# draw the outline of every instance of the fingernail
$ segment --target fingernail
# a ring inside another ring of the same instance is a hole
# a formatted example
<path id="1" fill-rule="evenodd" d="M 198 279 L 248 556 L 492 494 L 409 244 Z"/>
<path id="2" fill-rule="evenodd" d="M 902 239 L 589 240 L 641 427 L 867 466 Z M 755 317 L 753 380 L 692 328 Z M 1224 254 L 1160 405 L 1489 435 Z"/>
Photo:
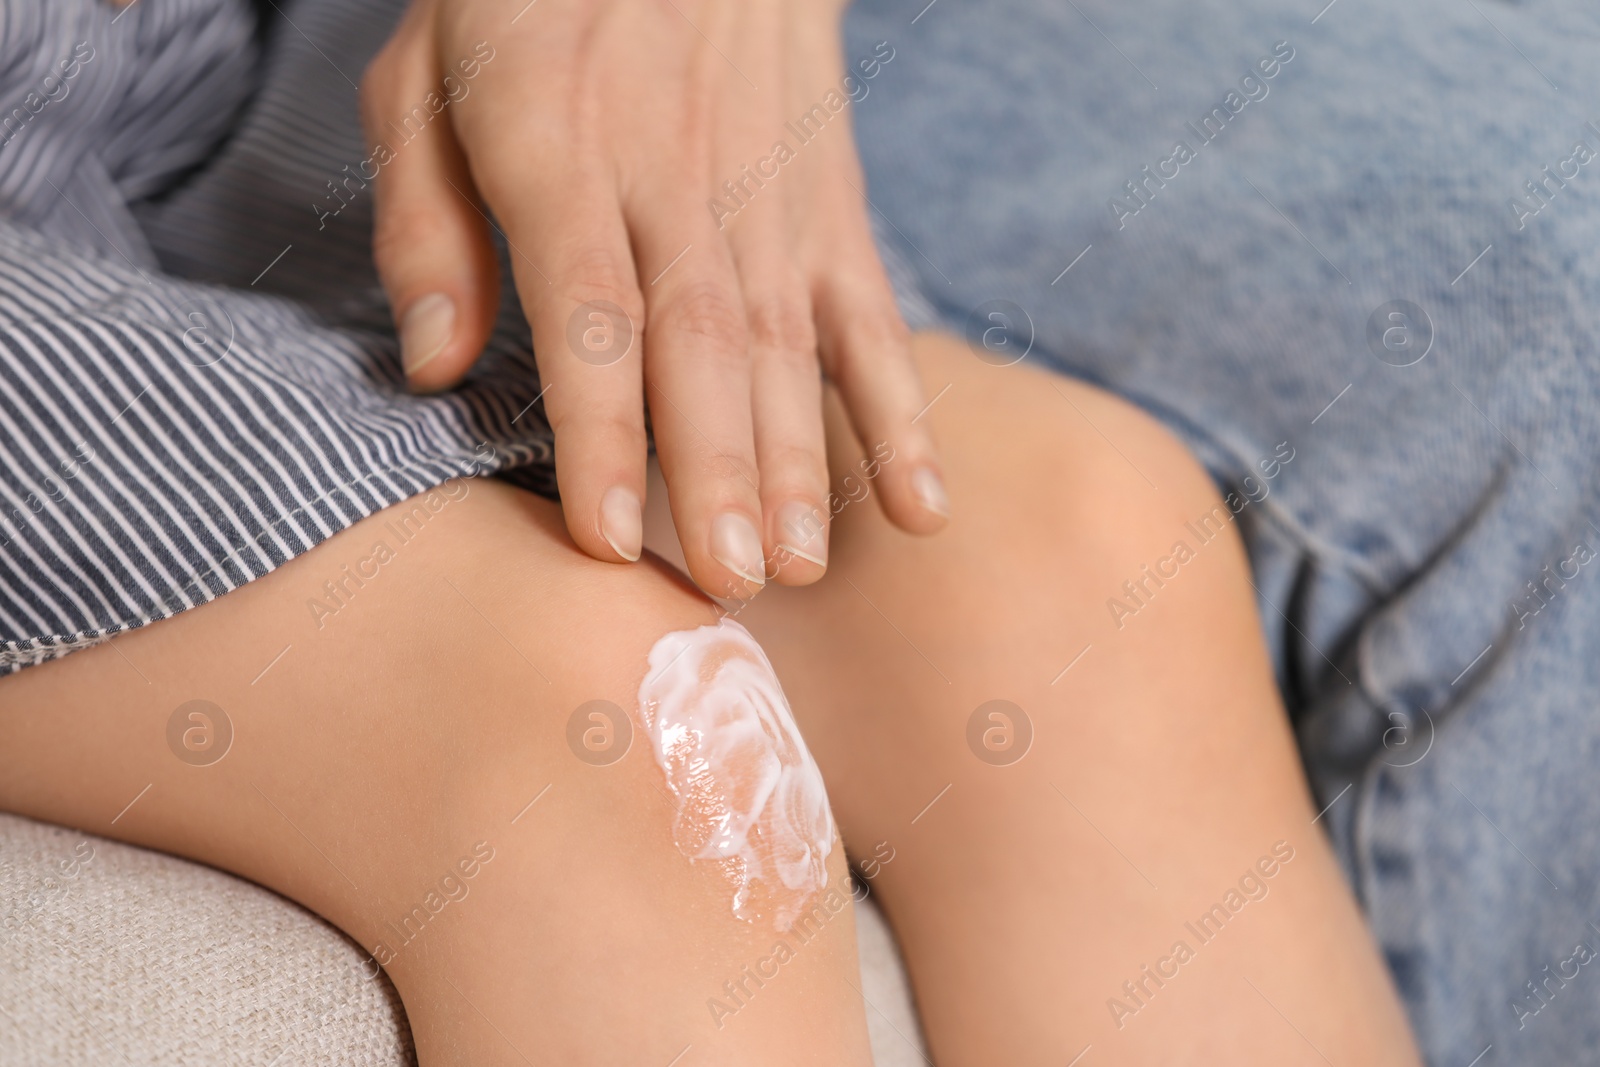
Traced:
<path id="1" fill-rule="evenodd" d="M 434 359 L 442 352 L 450 340 L 455 322 L 455 308 L 452 300 L 443 293 L 431 293 L 416 301 L 403 316 L 400 328 L 400 338 L 403 370 L 408 377 Z"/>
<path id="2" fill-rule="evenodd" d="M 615 551 L 629 562 L 637 561 L 641 557 L 642 545 L 642 509 L 639 497 L 631 490 L 622 486 L 612 486 L 603 496 L 600 505 L 599 519 L 602 536 Z"/>
<path id="3" fill-rule="evenodd" d="M 735 513 L 725 513 L 714 519 L 710 533 L 710 551 L 713 558 L 744 579 L 756 585 L 765 585 L 762 540 L 756 526 L 745 516 Z"/>
<path id="4" fill-rule="evenodd" d="M 921 467 L 913 473 L 911 481 L 913 491 L 924 508 L 943 518 L 949 518 L 951 513 L 949 499 L 943 483 L 938 474 L 931 467 Z"/>
<path id="5" fill-rule="evenodd" d="M 781 506 L 778 512 L 779 547 L 791 554 L 825 568 L 827 564 L 827 541 L 824 514 L 820 509 L 799 501 L 790 501 Z"/>

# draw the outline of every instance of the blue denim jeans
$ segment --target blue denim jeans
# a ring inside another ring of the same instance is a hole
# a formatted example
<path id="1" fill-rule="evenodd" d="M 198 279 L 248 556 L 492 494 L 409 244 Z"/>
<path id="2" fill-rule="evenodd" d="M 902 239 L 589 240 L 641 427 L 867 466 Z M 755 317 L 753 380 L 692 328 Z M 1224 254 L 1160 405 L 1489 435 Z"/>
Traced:
<path id="1" fill-rule="evenodd" d="M 1583 4 L 1352 0 L 1180 2 L 861 0 L 848 18 L 848 58 L 888 40 L 896 56 L 869 84 L 855 116 L 879 230 L 913 320 L 960 331 L 998 357 L 1022 356 L 1122 394 L 1162 417 L 1238 497 L 1267 639 L 1323 818 L 1400 988 L 1430 1064 L 1521 1063 L 1591 1062 L 1600 1034 L 1600 856 L 1600 713 L 1600 537 L 1595 444 L 1600 440 L 1600 63 L 1600 17 Z"/>

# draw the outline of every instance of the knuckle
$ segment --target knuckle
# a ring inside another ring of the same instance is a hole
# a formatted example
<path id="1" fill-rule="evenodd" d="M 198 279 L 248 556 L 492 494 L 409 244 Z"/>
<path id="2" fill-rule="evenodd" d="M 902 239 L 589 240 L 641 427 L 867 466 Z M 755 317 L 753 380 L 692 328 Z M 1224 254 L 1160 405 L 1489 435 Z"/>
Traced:
<path id="1" fill-rule="evenodd" d="M 709 281 L 695 281 L 687 284 L 662 310 L 659 317 L 660 325 L 668 331 L 683 333 L 710 343 L 716 351 L 723 353 L 744 353 L 746 330 L 743 313 L 731 291 L 725 286 Z"/>
<path id="2" fill-rule="evenodd" d="M 753 302 L 748 313 L 749 341 L 754 348 L 775 351 L 787 357 L 799 356 L 809 361 L 816 348 L 817 334 L 808 303 L 802 296 L 775 296 Z"/>
<path id="3" fill-rule="evenodd" d="M 439 212 L 429 203 L 407 195 L 397 195 L 396 189 L 379 189 L 375 198 L 371 244 L 374 260 L 380 275 L 399 270 L 425 277 L 435 275 L 443 266 L 446 258 L 459 254 L 462 247 L 462 237 L 453 227 L 454 216 Z"/>
<path id="4" fill-rule="evenodd" d="M 753 458 L 743 455 L 735 455 L 707 448 L 699 457 L 697 467 L 703 477 L 726 482 L 732 485 L 738 493 L 753 498 L 756 493 L 752 487 L 758 484 L 758 468 Z"/>
<path id="5" fill-rule="evenodd" d="M 892 307 L 880 313 L 859 315 L 841 334 L 834 335 L 831 344 L 821 354 L 828 373 L 842 384 L 846 381 L 855 381 L 874 374 L 873 368 L 901 373 L 895 366 L 908 370 L 914 367 L 911 355 L 911 333 L 896 309 Z"/>
<path id="6" fill-rule="evenodd" d="M 373 259 L 380 278 L 389 285 L 398 284 L 415 273 L 411 256 L 418 245 L 415 235 L 388 205 L 379 208 L 373 232 L 372 245 Z"/>
<path id="7" fill-rule="evenodd" d="M 673 173 L 669 175 L 675 183 L 709 176 L 709 163 L 715 146 L 719 105 L 713 82 L 705 79 L 695 79 L 684 86 L 680 107 L 663 131 L 671 136 L 663 143 L 682 146 L 683 151 L 662 154 L 663 160 L 672 160 Z M 679 185 L 678 188 L 696 188 L 700 186 Z"/>
<path id="8" fill-rule="evenodd" d="M 796 441 L 771 442 L 764 447 L 761 463 L 764 474 L 763 485 L 776 479 L 786 485 L 813 491 L 826 487 L 827 481 L 826 465 L 820 443 L 815 448 Z"/>
<path id="9" fill-rule="evenodd" d="M 909 357 L 911 333 L 897 309 L 891 302 L 879 314 L 863 316 L 855 327 L 853 348 L 868 351 L 889 351 Z"/>
<path id="10" fill-rule="evenodd" d="M 391 196 L 378 199 L 374 217 L 372 243 L 374 257 L 381 270 L 404 260 L 410 250 L 418 247 L 419 229 L 429 224 L 427 219 L 419 217 L 419 213 L 408 210 Z"/>
<path id="11" fill-rule="evenodd" d="M 644 301 L 629 267 L 604 248 L 589 246 L 576 251 L 564 266 L 561 290 L 574 306 L 594 301 L 605 301 L 618 305 L 636 327 L 643 325 L 645 313 Z"/>
<path id="12" fill-rule="evenodd" d="M 642 416 L 626 414 L 622 409 L 596 408 L 593 404 L 574 407 L 558 403 L 546 409 L 552 432 L 557 436 L 559 449 L 561 443 L 569 444 L 576 454 L 592 454 L 604 448 L 620 449 L 637 447 L 642 453 L 644 443 Z M 564 437 L 569 438 L 566 442 L 558 441 Z"/>

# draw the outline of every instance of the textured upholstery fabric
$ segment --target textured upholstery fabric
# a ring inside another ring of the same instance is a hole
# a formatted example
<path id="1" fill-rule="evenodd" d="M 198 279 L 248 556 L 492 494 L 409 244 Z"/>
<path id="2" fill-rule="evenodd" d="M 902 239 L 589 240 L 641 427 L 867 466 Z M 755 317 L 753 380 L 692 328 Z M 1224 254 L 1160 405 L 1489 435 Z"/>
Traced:
<path id="1" fill-rule="evenodd" d="M 293 903 L 252 883 L 177 858 L 13 816 L 0 815 L 0 1063 L 8 1067 L 213 1067 L 403 1067 L 414 1062 L 410 1037 L 398 997 L 386 978 L 368 979 L 361 968 L 366 955 L 339 931 Z M 879 1067 L 905 1067 L 924 1062 L 904 976 L 893 942 L 875 907 L 858 907 L 862 949 L 862 980 L 874 1048 Z"/>

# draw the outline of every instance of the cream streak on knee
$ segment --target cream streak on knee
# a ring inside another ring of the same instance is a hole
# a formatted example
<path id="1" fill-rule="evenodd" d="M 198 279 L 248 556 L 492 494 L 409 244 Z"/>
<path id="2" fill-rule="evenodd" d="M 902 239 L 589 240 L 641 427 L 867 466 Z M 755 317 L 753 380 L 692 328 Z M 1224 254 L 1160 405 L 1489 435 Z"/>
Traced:
<path id="1" fill-rule="evenodd" d="M 754 638 L 739 624 L 725 617 L 718 624 L 666 634 L 650 650 L 648 671 L 638 693 L 639 714 L 678 807 L 674 822 L 674 841 L 685 857 L 718 863 L 733 889 L 732 914 L 746 921 L 771 921 L 780 932 L 788 929 L 826 882 L 826 860 L 832 848 L 834 828 L 820 772 L 803 742 L 772 667 Z"/>

